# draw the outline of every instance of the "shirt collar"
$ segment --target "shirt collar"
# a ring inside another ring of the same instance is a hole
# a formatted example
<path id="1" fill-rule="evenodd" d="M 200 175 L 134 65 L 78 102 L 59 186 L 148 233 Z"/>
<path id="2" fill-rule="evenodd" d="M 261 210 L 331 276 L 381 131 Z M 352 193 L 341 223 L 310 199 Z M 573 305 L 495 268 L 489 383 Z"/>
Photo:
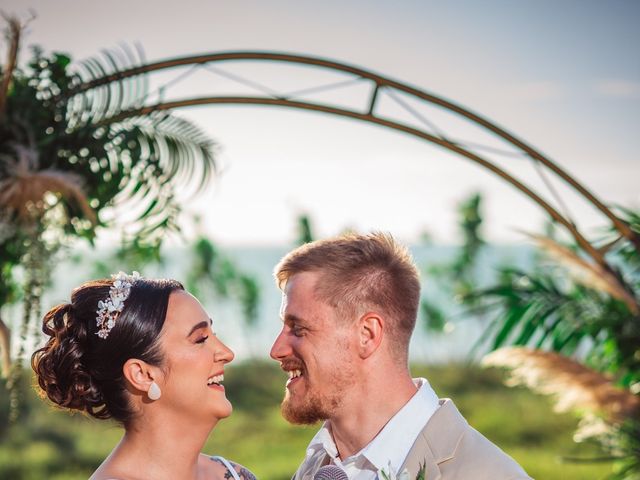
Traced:
<path id="1" fill-rule="evenodd" d="M 389 467 L 389 462 L 396 472 L 399 469 L 420 432 L 439 406 L 439 401 L 437 396 L 427 380 L 423 378 L 417 378 L 413 380 L 418 389 L 408 402 L 391 418 L 377 436 L 357 454 L 353 455 L 350 459 L 363 456 L 378 470 Z M 337 448 L 331 434 L 330 423 L 326 421 L 310 442 L 307 451 L 307 459 L 323 449 L 333 460 L 335 464 L 339 462 Z M 349 460 L 343 458 L 343 462 Z"/>
<path id="2" fill-rule="evenodd" d="M 309 458 L 320 450 L 324 450 L 332 459 L 336 459 L 338 456 L 337 448 L 331 434 L 329 422 L 325 421 L 320 429 L 312 439 L 307 449 L 307 458 Z"/>
<path id="3" fill-rule="evenodd" d="M 427 380 L 423 378 L 418 378 L 413 381 L 419 389 L 406 404 L 391 418 L 380 432 L 368 445 L 364 447 L 358 455 L 364 455 L 378 470 L 392 466 L 397 473 L 419 434 L 439 406 L 439 399 Z"/>

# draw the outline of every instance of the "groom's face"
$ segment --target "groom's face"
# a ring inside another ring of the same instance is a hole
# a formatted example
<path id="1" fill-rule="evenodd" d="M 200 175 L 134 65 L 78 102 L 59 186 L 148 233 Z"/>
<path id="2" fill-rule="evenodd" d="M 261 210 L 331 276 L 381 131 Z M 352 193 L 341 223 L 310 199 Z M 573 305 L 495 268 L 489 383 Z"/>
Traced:
<path id="1" fill-rule="evenodd" d="M 283 416 L 292 423 L 311 424 L 321 420 L 329 419 L 334 415 L 339 413 L 340 408 L 349 396 L 349 387 L 355 382 L 355 376 L 353 363 L 353 329 L 341 319 L 337 318 L 335 310 L 325 302 L 317 298 L 315 291 L 316 284 L 320 277 L 319 272 L 303 272 L 294 275 L 288 280 L 283 293 L 281 312 L 283 327 L 271 350 L 271 357 L 280 362 L 282 367 L 289 375 L 282 407 Z"/>

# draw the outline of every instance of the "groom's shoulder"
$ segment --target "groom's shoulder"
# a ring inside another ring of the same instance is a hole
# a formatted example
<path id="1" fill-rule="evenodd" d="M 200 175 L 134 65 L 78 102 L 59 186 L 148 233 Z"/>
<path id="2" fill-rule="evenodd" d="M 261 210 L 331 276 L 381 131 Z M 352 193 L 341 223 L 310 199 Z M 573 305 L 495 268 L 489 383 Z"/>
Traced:
<path id="1" fill-rule="evenodd" d="M 480 480 L 499 479 L 519 480 L 531 479 L 518 463 L 496 445 L 470 425 L 458 410 L 450 399 L 443 399 L 440 407 L 427 424 L 421 433 L 436 456 L 444 478 L 472 478 Z"/>
<path id="2" fill-rule="evenodd" d="M 471 426 L 467 425 L 467 429 L 462 436 L 454 457 L 450 460 L 456 460 L 459 478 L 496 479 L 531 479 L 518 463 L 500 448 Z M 446 460 L 441 467 L 443 471 L 448 468 Z M 450 466 L 455 466 L 453 461 Z"/>

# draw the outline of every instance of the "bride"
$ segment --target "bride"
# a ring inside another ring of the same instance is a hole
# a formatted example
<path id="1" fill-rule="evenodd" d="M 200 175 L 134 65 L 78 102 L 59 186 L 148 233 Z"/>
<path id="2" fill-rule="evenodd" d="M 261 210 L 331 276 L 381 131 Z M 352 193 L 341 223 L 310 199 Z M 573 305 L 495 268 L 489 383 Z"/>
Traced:
<path id="1" fill-rule="evenodd" d="M 200 452 L 208 436 L 219 420 L 229 416 L 233 410 L 223 387 L 224 368 L 234 357 L 233 352 L 215 336 L 212 321 L 197 300 L 177 281 L 144 279 L 137 274 L 127 275 L 121 272 L 110 279 L 87 282 L 72 291 L 71 301 L 52 308 L 43 318 L 43 331 L 48 338 L 45 345 L 33 354 L 32 365 L 43 394 L 60 407 L 83 411 L 99 419 L 114 419 L 123 426 L 125 432 L 120 442 L 92 475 L 90 480 L 166 480 L 256 479 L 250 471 L 221 457 L 204 455 Z"/>

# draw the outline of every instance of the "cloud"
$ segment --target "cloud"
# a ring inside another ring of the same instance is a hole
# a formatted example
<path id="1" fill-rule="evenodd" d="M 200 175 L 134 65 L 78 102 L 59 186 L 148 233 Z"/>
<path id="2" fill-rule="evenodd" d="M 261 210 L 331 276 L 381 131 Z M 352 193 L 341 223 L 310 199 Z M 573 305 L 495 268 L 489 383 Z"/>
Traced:
<path id="1" fill-rule="evenodd" d="M 605 79 L 607 80 L 602 80 L 595 83 L 594 88 L 597 93 L 604 96 L 621 98 L 640 99 L 640 82 L 620 79 Z"/>

